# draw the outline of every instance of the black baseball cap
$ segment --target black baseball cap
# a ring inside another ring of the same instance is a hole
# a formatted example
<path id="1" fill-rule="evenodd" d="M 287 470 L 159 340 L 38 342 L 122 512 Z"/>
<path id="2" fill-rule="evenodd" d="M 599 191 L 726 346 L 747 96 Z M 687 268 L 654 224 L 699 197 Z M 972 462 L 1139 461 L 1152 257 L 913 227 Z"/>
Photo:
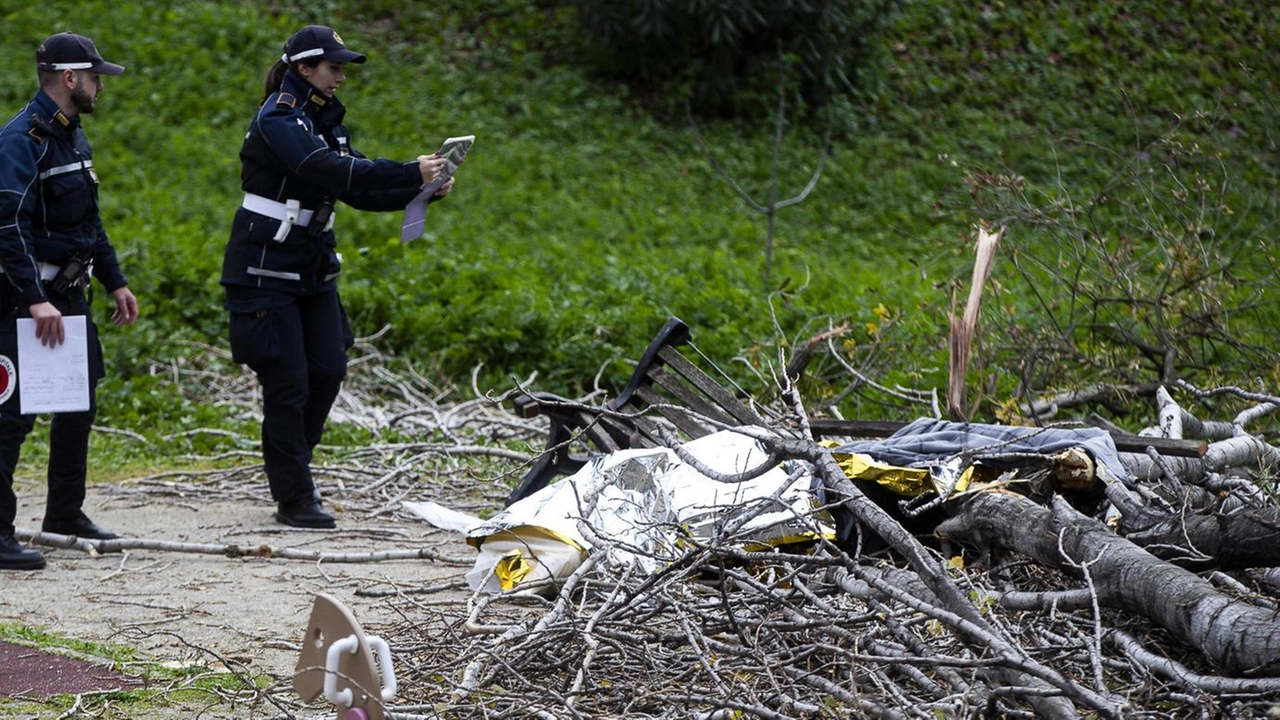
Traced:
<path id="1" fill-rule="evenodd" d="M 308 25 L 291 36 L 285 45 L 282 61 L 288 64 L 307 58 L 318 57 L 335 62 L 345 62 L 364 63 L 368 58 L 364 55 L 347 49 L 340 35 L 331 27 L 316 25 Z"/>
<path id="2" fill-rule="evenodd" d="M 108 75 L 121 75 L 126 69 L 122 66 L 105 61 L 99 53 L 93 41 L 86 37 L 68 32 L 62 32 L 49 37 L 39 47 L 36 52 L 37 68 L 44 71 L 77 70 L 88 70 Z"/>

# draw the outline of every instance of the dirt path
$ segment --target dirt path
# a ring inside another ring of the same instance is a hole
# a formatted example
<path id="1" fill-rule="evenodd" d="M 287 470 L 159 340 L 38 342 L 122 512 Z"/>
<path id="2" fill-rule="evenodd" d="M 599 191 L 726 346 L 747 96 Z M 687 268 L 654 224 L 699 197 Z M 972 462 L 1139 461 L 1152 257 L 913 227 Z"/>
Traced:
<path id="1" fill-rule="evenodd" d="M 125 486 L 93 485 L 85 508 L 95 521 L 123 535 L 174 542 L 291 548 L 310 551 L 361 553 L 429 548 L 458 563 L 404 560 L 356 564 L 256 558 L 230 559 L 222 556 L 143 550 L 92 557 L 79 550 L 43 548 L 49 565 L 42 572 L 0 572 L 0 621 L 38 627 L 65 637 L 136 647 L 150 661 L 217 669 L 221 659 L 250 673 L 288 686 L 316 591 L 330 593 L 350 608 L 367 633 L 377 635 L 406 618 L 404 597 L 364 597 L 359 592 L 442 585 L 460 580 L 475 555 L 459 536 L 406 517 L 354 515 L 332 502 L 339 521 L 338 531 L 303 531 L 283 528 L 271 519 L 272 506 L 237 493 L 189 498 L 141 493 Z M 43 484 L 19 479 L 19 528 L 37 529 L 43 512 Z M 202 718 L 223 717 L 207 698 L 198 704 Z M 463 588 L 445 592 L 447 601 L 461 601 L 470 594 Z M 321 718 L 333 706 L 313 705 Z M 247 717 L 240 710 L 224 717 Z M 0 698 L 0 718 L 7 716 Z"/>

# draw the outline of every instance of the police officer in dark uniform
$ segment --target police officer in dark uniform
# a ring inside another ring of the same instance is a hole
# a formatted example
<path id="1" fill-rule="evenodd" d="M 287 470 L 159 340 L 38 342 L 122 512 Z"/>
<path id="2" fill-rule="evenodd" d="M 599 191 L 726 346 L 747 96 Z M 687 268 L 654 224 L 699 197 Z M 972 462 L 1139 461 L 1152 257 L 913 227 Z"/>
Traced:
<path id="1" fill-rule="evenodd" d="M 353 147 L 343 121 L 345 109 L 334 93 L 345 78 L 346 63 L 365 63 L 366 56 L 349 50 L 333 28 L 314 25 L 299 30 L 287 41 L 281 58 L 267 74 L 263 102 L 251 123 L 241 148 L 243 203 L 235 213 L 220 280 L 225 289 L 233 358 L 254 370 L 263 389 L 262 445 L 265 468 L 279 523 L 298 527 L 333 528 L 336 519 L 323 508 L 310 468 L 313 450 L 320 441 L 326 420 L 347 371 L 347 352 L 354 340 L 338 295 L 336 281 L 340 268 L 334 232 L 335 200 L 368 211 L 401 211 L 441 170 L 445 159 L 424 155 L 408 162 L 366 158 Z M 436 194 L 436 199 L 450 192 L 452 178 Z"/>
<path id="2" fill-rule="evenodd" d="M 86 293 L 92 272 L 114 301 L 113 323 L 123 326 L 137 319 L 137 301 L 128 288 L 113 247 L 103 229 L 98 208 L 98 177 L 80 117 L 93 112 L 102 88 L 101 75 L 120 75 L 125 68 L 105 61 L 89 38 L 67 32 L 49 37 L 36 52 L 40 89 L 29 103 L 0 129 L 0 340 L 0 569 L 36 570 L 46 565 L 40 552 L 22 547 L 14 540 L 17 499 L 12 486 L 21 446 L 34 425 L 35 416 L 20 413 L 17 319 L 33 318 L 37 340 L 45 345 L 59 345 L 65 340 L 64 316 L 85 315 L 90 369 L 89 411 L 54 414 L 50 430 L 47 505 L 41 530 L 93 539 L 110 539 L 118 536 L 94 524 L 83 512 L 89 435 L 96 410 L 96 383 L 104 374 L 102 354 Z"/>

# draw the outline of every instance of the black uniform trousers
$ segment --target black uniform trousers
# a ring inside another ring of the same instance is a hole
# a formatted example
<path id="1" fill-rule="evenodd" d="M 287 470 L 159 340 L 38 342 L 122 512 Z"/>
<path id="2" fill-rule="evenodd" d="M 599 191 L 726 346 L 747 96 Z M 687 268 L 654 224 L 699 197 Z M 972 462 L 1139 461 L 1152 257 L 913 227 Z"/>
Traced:
<path id="1" fill-rule="evenodd" d="M 78 517 L 85 499 L 88 447 L 91 427 L 96 415 L 96 384 L 103 374 L 102 353 L 96 329 L 83 291 L 76 289 L 62 295 L 46 289 L 49 299 L 65 316 L 84 315 L 86 320 L 90 376 L 90 410 L 83 412 L 54 413 L 50 429 L 49 459 L 47 469 L 47 497 L 45 519 L 53 521 L 70 520 Z M 7 382 L 15 383 L 12 394 L 0 405 L 0 535 L 13 535 L 18 500 L 13 488 L 13 478 L 23 443 L 34 426 L 37 415 L 20 413 L 20 395 L 16 387 L 17 377 L 10 377 Z M 30 317 L 26 307 L 17 307 L 7 283 L 0 278 L 0 306 L 4 316 L 0 321 L 0 354 L 17 364 L 17 317 Z M 18 365 L 19 377 L 23 369 Z"/>
<path id="2" fill-rule="evenodd" d="M 336 290 L 307 296 L 227 286 L 227 305 L 230 311 L 232 357 L 248 365 L 258 377 L 263 394 L 262 451 L 272 498 L 277 502 L 296 502 L 319 496 L 310 469 L 313 451 L 321 439 L 326 421 L 347 372 L 347 349 L 351 343 L 350 330 Z"/>

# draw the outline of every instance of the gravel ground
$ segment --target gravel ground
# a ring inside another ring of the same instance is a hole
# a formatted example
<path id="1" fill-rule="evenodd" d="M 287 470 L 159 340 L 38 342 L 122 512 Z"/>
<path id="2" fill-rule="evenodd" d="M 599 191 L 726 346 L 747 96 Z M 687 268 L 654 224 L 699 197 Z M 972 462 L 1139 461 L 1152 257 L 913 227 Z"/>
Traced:
<path id="1" fill-rule="evenodd" d="M 287 529 L 272 521 L 273 506 L 242 492 L 184 494 L 144 492 L 134 486 L 92 485 L 85 510 L 98 523 L 128 537 L 176 543 L 255 546 L 329 553 L 360 553 L 428 549 L 444 558 L 345 563 L 255 557 L 241 558 L 167 550 L 138 549 L 95 556 L 78 549 L 42 548 L 49 564 L 42 572 L 0 572 L 0 622 L 38 627 L 60 636 L 136 648 L 145 661 L 174 667 L 231 668 L 272 688 L 270 695 L 300 717 L 333 717 L 333 708 L 322 700 L 304 708 L 289 687 L 316 591 L 331 594 L 349 607 L 368 635 L 406 620 L 404 595 L 368 596 L 398 588 L 406 592 L 460 582 L 475 555 L 458 534 L 440 531 L 406 515 L 354 513 L 331 501 L 340 529 L 328 532 Z M 284 708 L 261 697 L 246 702 L 243 695 L 225 698 L 207 695 L 196 700 L 171 700 L 163 710 L 173 717 L 232 718 L 283 716 Z M 18 528 L 37 529 L 43 513 L 43 482 L 18 479 Z M 66 710 L 47 707 L 0 698 L 0 717 L 56 718 Z M 463 586 L 432 596 L 436 603 L 463 603 L 470 593 Z M 114 710 L 108 705 L 92 717 L 133 717 L 127 708 Z"/>

